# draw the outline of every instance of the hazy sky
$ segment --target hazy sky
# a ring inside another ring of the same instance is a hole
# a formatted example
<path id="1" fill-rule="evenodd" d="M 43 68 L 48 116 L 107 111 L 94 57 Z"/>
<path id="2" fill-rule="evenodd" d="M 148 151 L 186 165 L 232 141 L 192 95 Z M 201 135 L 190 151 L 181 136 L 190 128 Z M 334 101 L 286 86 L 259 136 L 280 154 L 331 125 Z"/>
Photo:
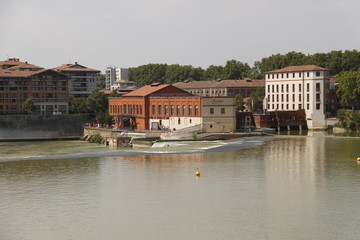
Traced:
<path id="1" fill-rule="evenodd" d="M 354 0 L 99 0 L 0 0 L 0 60 L 4 60 L 8 57 L 16 57 L 33 64 L 49 68 L 76 61 L 83 65 L 104 71 L 107 66 L 132 67 L 150 63 L 161 63 L 200 66 L 205 68 L 211 65 L 224 65 L 227 60 L 234 59 L 251 64 L 255 61 L 273 54 L 297 51 L 305 53 L 328 52 L 332 50 L 360 49 L 360 0 Z"/>

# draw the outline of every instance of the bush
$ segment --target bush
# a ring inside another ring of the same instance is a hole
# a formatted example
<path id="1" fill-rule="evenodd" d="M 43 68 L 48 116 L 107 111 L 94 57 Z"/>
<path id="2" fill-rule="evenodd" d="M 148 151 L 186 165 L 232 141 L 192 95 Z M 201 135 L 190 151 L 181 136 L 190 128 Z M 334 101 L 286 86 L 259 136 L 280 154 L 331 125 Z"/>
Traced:
<path id="1" fill-rule="evenodd" d="M 339 118 L 339 122 L 338 126 L 350 130 L 355 130 L 359 131 L 360 129 L 360 113 L 359 111 L 345 110 L 338 110 L 337 115 L 338 120 Z"/>
<path id="2" fill-rule="evenodd" d="M 105 140 L 104 139 L 100 134 L 98 134 L 90 136 L 89 141 L 89 142 L 94 143 L 96 143 L 103 144 Z"/>

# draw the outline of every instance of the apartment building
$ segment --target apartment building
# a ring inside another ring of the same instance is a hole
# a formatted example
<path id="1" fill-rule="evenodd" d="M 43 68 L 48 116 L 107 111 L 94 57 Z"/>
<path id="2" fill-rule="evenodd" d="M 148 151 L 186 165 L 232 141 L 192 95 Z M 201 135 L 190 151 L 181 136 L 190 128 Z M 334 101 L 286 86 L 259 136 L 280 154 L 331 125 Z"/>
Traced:
<path id="1" fill-rule="evenodd" d="M 305 66 L 293 66 L 271 71 L 266 73 L 265 82 L 265 95 L 264 106 L 267 111 L 292 111 L 301 109 L 305 109 L 307 124 L 309 129 L 322 129 L 326 127 L 326 114 L 329 110 L 329 99 L 330 79 L 329 70 L 327 69 L 312 65 Z"/>
<path id="2" fill-rule="evenodd" d="M 69 93 L 73 96 L 79 98 L 85 98 L 89 96 L 97 87 L 97 78 L 100 71 L 98 70 L 86 67 L 75 62 L 74 64 L 64 64 L 58 67 L 52 68 L 56 71 L 65 75 L 69 78 Z"/>
<path id="3" fill-rule="evenodd" d="M 109 112 L 122 126 L 126 127 L 130 126 L 137 129 L 154 130 L 159 130 L 163 129 L 172 130 L 177 130 L 200 125 L 203 132 L 230 132 L 236 130 L 235 105 L 235 101 L 233 97 L 205 97 L 195 96 L 188 92 L 171 85 L 157 83 L 145 86 L 127 94 L 120 98 L 109 98 Z"/>
<path id="4" fill-rule="evenodd" d="M 108 67 L 105 72 L 105 89 L 108 90 L 115 90 L 119 88 L 119 83 L 125 82 L 129 80 L 128 75 L 128 69 L 124 68 L 122 68 Z M 129 81 L 128 83 L 134 83 Z"/>
<path id="5" fill-rule="evenodd" d="M 14 114 L 25 113 L 24 108 L 24 102 L 31 96 L 35 101 L 35 109 L 34 113 L 41 114 L 53 114 L 68 113 L 69 104 L 68 103 L 68 78 L 64 75 L 50 69 L 45 69 L 41 67 L 19 61 L 19 59 L 12 58 L 5 61 L 0 61 L 0 114 Z"/>

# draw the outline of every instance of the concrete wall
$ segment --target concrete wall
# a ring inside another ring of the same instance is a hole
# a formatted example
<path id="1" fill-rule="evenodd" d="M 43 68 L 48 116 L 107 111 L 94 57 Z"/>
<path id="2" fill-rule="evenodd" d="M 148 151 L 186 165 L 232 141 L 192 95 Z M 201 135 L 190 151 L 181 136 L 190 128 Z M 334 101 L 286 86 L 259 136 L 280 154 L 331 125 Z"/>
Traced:
<path id="1" fill-rule="evenodd" d="M 25 115 L 0 115 L 0 141 L 23 140 L 50 139 L 75 138 L 81 137 L 83 133 L 83 125 L 91 119 L 91 116 L 75 115 L 58 115 L 54 116 L 32 115 L 33 116 Z"/>

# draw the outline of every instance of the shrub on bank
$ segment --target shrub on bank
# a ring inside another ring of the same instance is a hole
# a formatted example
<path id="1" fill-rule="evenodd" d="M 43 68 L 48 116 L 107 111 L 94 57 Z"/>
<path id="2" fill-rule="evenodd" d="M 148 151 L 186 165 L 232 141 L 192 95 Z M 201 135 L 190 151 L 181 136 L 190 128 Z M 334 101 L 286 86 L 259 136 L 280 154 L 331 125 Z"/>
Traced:
<path id="1" fill-rule="evenodd" d="M 100 134 L 95 134 L 97 135 L 91 135 L 88 141 L 92 143 L 96 143 L 103 144 L 105 140 L 104 139 Z"/>
<path id="2" fill-rule="evenodd" d="M 342 109 L 337 111 L 337 118 L 339 119 L 339 123 L 336 124 L 335 127 L 339 127 L 344 128 L 348 130 L 355 130 L 359 131 L 360 129 L 360 111 L 348 110 L 342 110 Z"/>

